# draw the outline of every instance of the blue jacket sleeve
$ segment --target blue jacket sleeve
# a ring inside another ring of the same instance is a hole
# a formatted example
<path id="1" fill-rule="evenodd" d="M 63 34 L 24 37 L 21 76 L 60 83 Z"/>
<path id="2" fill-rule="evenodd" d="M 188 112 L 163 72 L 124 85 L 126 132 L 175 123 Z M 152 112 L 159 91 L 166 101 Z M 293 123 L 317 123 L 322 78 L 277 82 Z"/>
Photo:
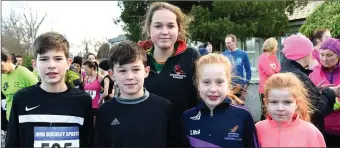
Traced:
<path id="1" fill-rule="evenodd" d="M 251 74 L 252 76 L 251 71 L 250 63 L 247 53 L 243 53 L 245 54 L 244 57 L 244 68 L 246 73 L 246 77 L 247 83 L 246 81 L 247 85 L 249 83 L 251 79 Z"/>
<path id="2" fill-rule="evenodd" d="M 244 140 L 244 147 L 246 147 L 259 148 L 260 146 L 258 140 L 256 129 L 253 118 L 252 117 L 250 113 L 248 114 L 247 115 L 245 121 Z"/>

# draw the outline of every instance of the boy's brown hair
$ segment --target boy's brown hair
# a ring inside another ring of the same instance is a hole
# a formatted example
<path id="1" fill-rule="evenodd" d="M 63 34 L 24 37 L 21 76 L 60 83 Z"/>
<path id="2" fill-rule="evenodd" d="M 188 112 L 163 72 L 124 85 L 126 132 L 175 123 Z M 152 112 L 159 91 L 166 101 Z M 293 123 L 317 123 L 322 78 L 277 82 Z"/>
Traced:
<path id="1" fill-rule="evenodd" d="M 69 56 L 69 43 L 66 38 L 62 35 L 56 32 L 46 32 L 46 33 L 39 35 L 35 40 L 33 44 L 33 55 L 36 60 L 38 54 L 43 54 L 50 50 L 64 51 L 66 58 L 70 57 Z"/>
<path id="2" fill-rule="evenodd" d="M 142 60 L 143 63 L 146 68 L 147 64 L 147 55 L 145 50 L 140 46 L 136 43 L 132 41 L 126 40 L 127 41 L 123 41 L 116 45 L 111 49 L 108 63 L 111 69 L 113 69 L 114 65 L 117 64 L 122 65 L 131 63 L 138 60 Z"/>

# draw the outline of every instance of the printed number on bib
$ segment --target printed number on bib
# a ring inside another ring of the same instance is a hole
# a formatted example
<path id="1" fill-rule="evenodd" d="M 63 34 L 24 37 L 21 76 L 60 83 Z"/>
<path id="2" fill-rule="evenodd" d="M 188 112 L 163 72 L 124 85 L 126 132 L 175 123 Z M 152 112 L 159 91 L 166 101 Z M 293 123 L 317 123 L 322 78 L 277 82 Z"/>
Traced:
<path id="1" fill-rule="evenodd" d="M 85 92 L 89 93 L 92 99 L 94 99 L 96 96 L 96 91 L 94 90 L 85 90 Z"/>
<path id="2" fill-rule="evenodd" d="M 78 127 L 34 127 L 34 147 L 39 147 L 44 148 L 48 147 L 57 148 L 79 147 L 79 131 Z"/>

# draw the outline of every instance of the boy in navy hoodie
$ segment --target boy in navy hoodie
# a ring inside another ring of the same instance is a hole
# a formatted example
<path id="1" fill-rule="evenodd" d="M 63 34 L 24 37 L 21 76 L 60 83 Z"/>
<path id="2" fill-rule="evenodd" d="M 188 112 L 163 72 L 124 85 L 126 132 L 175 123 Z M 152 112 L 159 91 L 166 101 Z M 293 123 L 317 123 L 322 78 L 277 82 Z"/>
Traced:
<path id="1" fill-rule="evenodd" d="M 147 64 L 147 56 L 145 50 L 136 43 L 129 41 L 123 41 L 114 47 L 110 54 L 109 63 L 110 66 L 113 70 L 113 75 L 120 90 L 118 97 L 112 99 L 101 106 L 96 117 L 95 134 L 95 147 L 166 147 L 168 143 L 168 126 L 172 105 L 167 99 L 160 97 L 149 92 L 143 87 L 144 83 L 144 80 L 148 75 L 150 68 Z"/>

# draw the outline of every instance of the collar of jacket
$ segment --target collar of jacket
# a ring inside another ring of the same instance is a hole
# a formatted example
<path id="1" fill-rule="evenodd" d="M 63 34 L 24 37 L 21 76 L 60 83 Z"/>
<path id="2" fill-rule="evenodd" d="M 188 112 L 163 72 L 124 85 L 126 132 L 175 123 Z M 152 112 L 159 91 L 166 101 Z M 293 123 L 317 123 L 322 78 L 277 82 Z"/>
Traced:
<path id="1" fill-rule="evenodd" d="M 215 107 L 215 110 L 217 108 L 221 108 L 222 106 L 222 108 L 226 107 L 230 107 L 228 106 L 232 103 L 231 102 L 230 98 L 226 97 L 223 101 L 222 103 Z M 197 108 L 201 110 L 202 109 L 208 109 L 209 110 L 208 106 L 207 106 L 203 100 L 202 100 L 198 103 Z"/>
<path id="2" fill-rule="evenodd" d="M 292 69 L 293 67 L 298 69 L 304 73 L 308 76 L 308 75 L 313 71 L 305 68 L 297 62 L 293 60 L 285 59 L 286 60 L 285 63 L 290 64 L 287 66 L 293 66 Z"/>

